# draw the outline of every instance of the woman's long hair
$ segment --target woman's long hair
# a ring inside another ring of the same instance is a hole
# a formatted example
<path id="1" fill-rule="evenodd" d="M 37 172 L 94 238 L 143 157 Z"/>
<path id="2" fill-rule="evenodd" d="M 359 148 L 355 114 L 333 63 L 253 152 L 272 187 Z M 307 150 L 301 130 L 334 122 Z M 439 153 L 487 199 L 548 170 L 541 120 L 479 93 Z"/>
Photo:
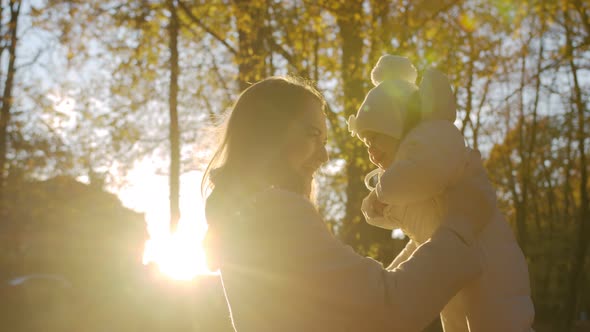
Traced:
<path id="1" fill-rule="evenodd" d="M 220 241 L 219 236 L 225 227 L 230 227 L 227 216 L 235 215 L 233 209 L 237 209 L 259 191 L 274 186 L 306 195 L 304 179 L 287 166 L 284 156 L 287 131 L 290 125 L 303 111 L 317 103 L 325 110 L 326 104 L 321 94 L 312 86 L 304 81 L 291 77 L 270 77 L 252 85 L 242 92 L 220 128 L 221 139 L 217 148 L 203 175 L 201 190 L 203 197 L 207 197 L 206 208 L 206 215 L 209 228 L 205 241 L 208 266 L 212 270 L 219 268 Z"/>
<path id="2" fill-rule="evenodd" d="M 324 111 L 326 104 L 324 98 L 311 84 L 293 77 L 270 77 L 252 85 L 242 92 L 221 127 L 221 139 L 217 148 L 205 171 L 201 185 L 201 191 L 204 197 L 215 188 L 248 194 L 272 185 L 300 193 L 304 189 L 303 180 L 285 165 L 283 156 L 287 129 L 291 122 L 314 102 L 319 103 Z"/>

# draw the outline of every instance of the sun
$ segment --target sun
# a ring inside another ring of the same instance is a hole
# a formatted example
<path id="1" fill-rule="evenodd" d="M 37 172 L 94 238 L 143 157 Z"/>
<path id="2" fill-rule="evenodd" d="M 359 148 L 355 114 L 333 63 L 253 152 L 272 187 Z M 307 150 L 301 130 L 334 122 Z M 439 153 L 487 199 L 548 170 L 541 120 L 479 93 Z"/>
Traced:
<path id="1" fill-rule="evenodd" d="M 146 243 L 143 259 L 144 264 L 156 263 L 162 273 L 175 280 L 190 280 L 200 275 L 213 274 L 207 268 L 202 242 L 207 229 L 204 212 L 204 208 L 199 189 L 199 185 L 202 173 L 194 171 L 186 173 L 181 176 L 180 208 L 181 212 L 181 218 L 174 233 L 169 232 L 169 218 L 168 181 L 166 176 L 157 175 L 154 170 L 153 161 L 145 160 L 136 165 L 127 175 L 127 182 L 130 184 L 120 189 L 118 195 L 125 206 L 145 213 L 148 232 L 150 237 Z"/>
<path id="2" fill-rule="evenodd" d="M 203 234 L 194 230 L 190 230 L 179 227 L 175 233 L 161 234 L 154 236 L 147 241 L 143 259 L 145 265 L 150 262 L 156 263 L 162 273 L 173 279 L 180 280 L 190 280 L 200 275 L 211 274 L 207 267 L 205 257 L 205 253 L 201 245 Z"/>

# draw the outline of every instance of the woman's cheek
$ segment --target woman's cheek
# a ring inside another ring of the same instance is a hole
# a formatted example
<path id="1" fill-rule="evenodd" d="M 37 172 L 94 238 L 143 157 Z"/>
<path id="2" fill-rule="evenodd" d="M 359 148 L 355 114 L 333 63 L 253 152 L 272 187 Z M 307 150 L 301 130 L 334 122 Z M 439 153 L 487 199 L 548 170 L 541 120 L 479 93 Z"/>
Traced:
<path id="1" fill-rule="evenodd" d="M 306 142 L 306 143 L 302 148 L 301 154 L 302 156 L 303 164 L 309 166 L 308 164 L 314 164 L 313 158 L 316 154 L 316 144 L 313 142 Z"/>
<path id="2" fill-rule="evenodd" d="M 298 144 L 293 144 L 289 149 L 289 161 L 291 165 L 296 169 L 298 169 L 305 165 L 310 158 L 313 153 L 312 150 L 313 146 L 306 142 L 298 142 Z"/>

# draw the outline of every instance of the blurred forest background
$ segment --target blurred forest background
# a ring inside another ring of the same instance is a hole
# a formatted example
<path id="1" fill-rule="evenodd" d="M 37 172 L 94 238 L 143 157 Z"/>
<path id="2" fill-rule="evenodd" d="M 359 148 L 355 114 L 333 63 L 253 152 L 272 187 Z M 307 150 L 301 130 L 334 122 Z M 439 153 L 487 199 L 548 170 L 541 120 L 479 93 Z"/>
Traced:
<path id="1" fill-rule="evenodd" d="M 319 205 L 335 235 L 358 251 L 388 264 L 405 243 L 391 238 L 390 232 L 367 225 L 360 214 L 360 203 L 366 192 L 361 180 L 371 168 L 364 147 L 347 133 L 345 119 L 356 110 L 370 86 L 370 70 L 380 56 L 387 53 L 409 56 L 420 72 L 431 65 L 447 72 L 454 86 L 459 107 L 458 125 L 470 146 L 481 150 L 500 202 L 528 260 L 538 331 L 587 331 L 590 308 L 590 183 L 588 179 L 590 148 L 590 3 L 585 0 L 391 0 L 219 0 L 197 1 L 175 0 L 1 0 L 0 13 L 0 289 L 2 331 L 230 331 L 228 313 L 216 276 L 203 276 L 183 282 L 168 280 L 151 265 L 142 265 L 141 256 L 148 235 L 143 215 L 123 207 L 116 194 L 128 171 L 146 157 L 153 161 L 155 170 L 170 177 L 170 227 L 176 226 L 180 215 L 179 187 L 201 185 L 180 182 L 180 174 L 203 169 L 215 140 L 211 129 L 247 84 L 272 75 L 294 74 L 314 81 L 329 100 L 330 160 L 319 177 Z"/>

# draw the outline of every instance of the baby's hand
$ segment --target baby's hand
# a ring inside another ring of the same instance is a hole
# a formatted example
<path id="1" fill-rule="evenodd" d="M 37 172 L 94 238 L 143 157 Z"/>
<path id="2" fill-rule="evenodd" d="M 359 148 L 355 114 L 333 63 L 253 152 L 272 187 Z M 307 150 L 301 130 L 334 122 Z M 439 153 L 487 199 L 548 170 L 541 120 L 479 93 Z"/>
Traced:
<path id="1" fill-rule="evenodd" d="M 394 224 L 394 223 L 384 216 L 384 210 L 387 205 L 379 201 L 377 198 L 375 191 L 373 191 L 363 200 L 361 208 L 362 212 L 365 217 L 366 221 L 371 225 L 390 230 L 396 228 L 400 228 Z"/>
<path id="2" fill-rule="evenodd" d="M 362 203 L 361 209 L 365 216 L 369 218 L 382 217 L 384 209 L 386 205 L 380 202 L 377 198 L 375 191 L 373 189 L 364 199 Z"/>
<path id="3" fill-rule="evenodd" d="M 385 207 L 387 207 L 387 204 L 383 203 L 377 199 L 376 199 L 372 202 L 373 204 L 373 209 L 378 215 L 383 216 Z"/>

